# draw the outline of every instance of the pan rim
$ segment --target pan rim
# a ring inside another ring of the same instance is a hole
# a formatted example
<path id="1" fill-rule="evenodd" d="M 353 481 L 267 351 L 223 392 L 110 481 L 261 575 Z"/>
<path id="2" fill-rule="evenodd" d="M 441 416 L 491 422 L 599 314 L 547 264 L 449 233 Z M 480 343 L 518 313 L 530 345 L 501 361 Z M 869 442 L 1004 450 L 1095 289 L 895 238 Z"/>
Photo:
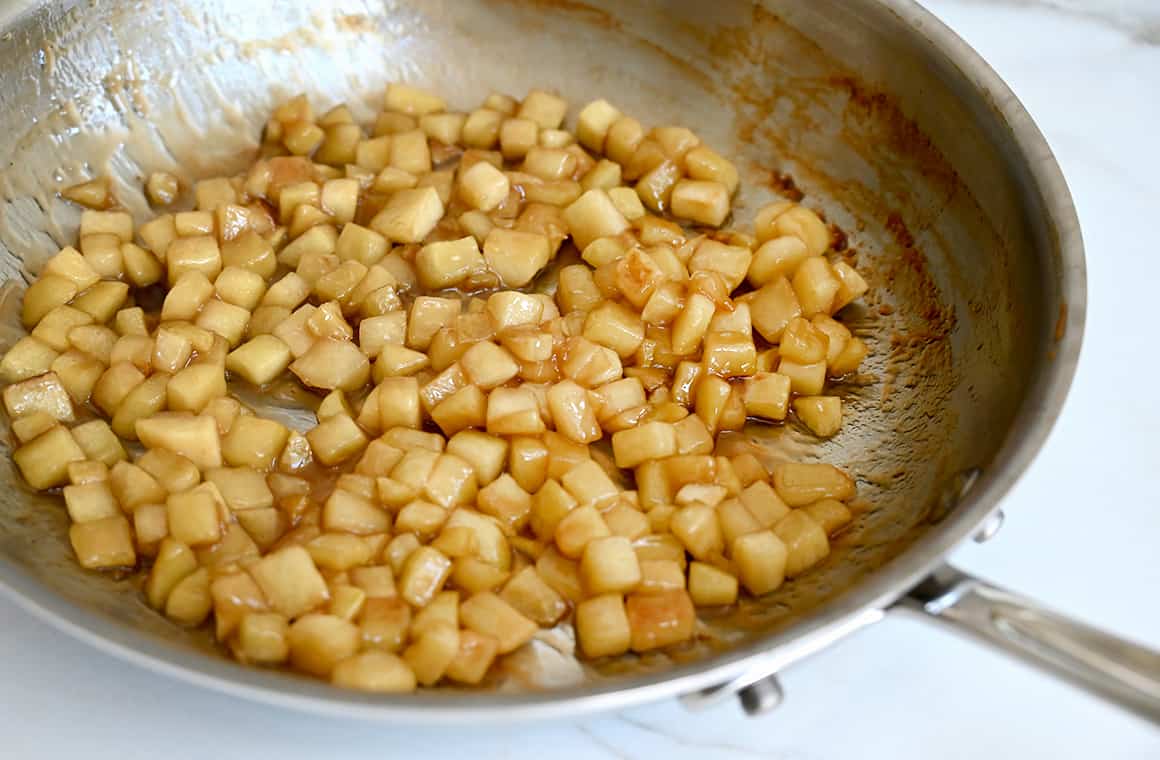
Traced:
<path id="1" fill-rule="evenodd" d="M 221 693 L 273 706 L 330 716 L 390 722 L 445 724 L 470 721 L 499 723 L 565 717 L 620 709 L 716 685 L 739 675 L 769 653 L 792 642 L 803 641 L 870 609 L 885 609 L 939 565 L 947 553 L 978 529 L 1037 455 L 1062 409 L 1079 360 L 1086 309 L 1086 273 L 1079 221 L 1066 180 L 1043 134 L 1014 93 L 982 57 L 953 31 L 914 0 L 877 0 L 878 4 L 919 35 L 991 105 L 1010 130 L 1021 163 L 1057 237 L 1061 296 L 1066 306 L 1065 329 L 1054 347 L 1054 358 L 1038 372 L 994 461 L 954 513 L 888 564 L 788 628 L 705 659 L 647 675 L 598 681 L 581 687 L 518 694 L 441 692 L 386 696 L 351 692 L 279 672 L 259 670 L 163 641 L 73 602 L 41 585 L 36 578 L 6 558 L 0 556 L 0 590 L 37 617 L 77 639 L 135 665 Z"/>

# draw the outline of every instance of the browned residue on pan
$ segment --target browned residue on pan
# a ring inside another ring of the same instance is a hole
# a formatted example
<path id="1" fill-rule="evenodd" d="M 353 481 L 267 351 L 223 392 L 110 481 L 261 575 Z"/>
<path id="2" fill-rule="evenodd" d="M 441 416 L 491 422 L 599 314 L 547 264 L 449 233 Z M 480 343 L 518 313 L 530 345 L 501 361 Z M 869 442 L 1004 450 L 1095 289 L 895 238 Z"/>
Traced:
<path id="1" fill-rule="evenodd" d="M 793 202 L 799 202 L 803 200 L 805 196 L 804 192 L 798 188 L 792 176 L 788 173 L 776 170 L 770 170 L 768 174 L 767 186 L 778 194 Z"/>
<path id="2" fill-rule="evenodd" d="M 896 243 L 904 249 L 913 247 L 915 243 L 914 238 L 907 227 L 900 214 L 895 211 L 891 211 L 886 218 L 886 229 L 892 236 Z"/>
<path id="3" fill-rule="evenodd" d="M 836 199 L 859 220 L 859 229 L 835 238 L 840 247 L 877 249 L 878 255 L 858 257 L 859 269 L 867 268 L 875 289 L 910 303 L 913 311 L 928 323 L 923 332 L 948 335 L 955 325 L 954 311 L 945 304 L 916 239 L 931 226 L 932 218 L 915 218 L 916 206 L 906 205 L 912 194 L 907 177 L 880 175 L 882 186 L 872 187 L 845 176 L 839 183 L 823 170 L 805 163 L 792 163 L 792 173 L 776 159 L 791 160 L 812 154 L 807 140 L 811 132 L 836 131 L 839 140 L 870 161 L 891 153 L 906 155 L 908 167 L 915 167 L 927 183 L 935 185 L 939 194 L 948 199 L 961 190 L 959 178 L 940 153 L 890 96 L 866 89 L 852 74 L 821 70 L 815 78 L 792 77 L 788 87 L 773 86 L 779 53 L 801 60 L 823 60 L 825 55 L 814 43 L 790 30 L 781 20 L 761 7 L 755 7 L 749 25 L 716 31 L 708 40 L 712 61 L 736 102 L 736 132 L 739 143 L 769 145 L 777 169 L 767 170 L 771 188 L 785 197 L 811 195 Z M 801 50 L 770 50 L 768 40 L 788 37 Z M 949 373 L 949 353 L 925 374 Z M 901 211 L 886 207 L 882 197 L 887 194 L 903 203 Z M 823 123 L 816 118 L 820 110 L 834 117 Z"/>
<path id="4" fill-rule="evenodd" d="M 520 12 L 518 18 L 525 22 L 534 16 L 526 11 L 531 6 L 573 16 L 577 22 L 612 31 L 624 36 L 631 44 L 646 48 L 654 54 L 662 58 L 685 76 L 697 82 L 708 89 L 712 87 L 712 82 L 705 72 L 691 61 L 638 33 L 605 10 L 576 0 L 490 0 L 495 3 L 504 3 L 512 6 Z"/>
<path id="5" fill-rule="evenodd" d="M 849 74 L 829 77 L 826 83 L 830 87 L 843 91 L 849 100 L 848 116 L 865 125 L 872 124 L 878 137 L 884 138 L 891 149 L 905 152 L 908 159 L 914 163 L 925 178 L 945 190 L 948 195 L 964 190 L 959 175 L 925 133 L 905 114 L 894 96 L 867 89 L 865 85 Z M 898 191 L 904 188 L 891 188 Z"/>
<path id="6" fill-rule="evenodd" d="M 829 225 L 830 237 L 830 246 L 833 251 L 845 254 L 849 249 L 849 241 L 846 232 L 836 224 L 832 223 Z"/>
<path id="7" fill-rule="evenodd" d="M 507 0 L 521 6 L 531 5 L 566 13 L 576 16 L 578 21 L 601 28 L 618 31 L 622 29 L 621 23 L 606 11 L 588 4 L 574 0 L 533 0 L 529 2 L 525 0 Z"/>
<path id="8" fill-rule="evenodd" d="M 1068 317 L 1068 304 L 1065 302 L 1061 302 L 1053 336 L 1056 342 L 1060 341 L 1065 337 Z"/>

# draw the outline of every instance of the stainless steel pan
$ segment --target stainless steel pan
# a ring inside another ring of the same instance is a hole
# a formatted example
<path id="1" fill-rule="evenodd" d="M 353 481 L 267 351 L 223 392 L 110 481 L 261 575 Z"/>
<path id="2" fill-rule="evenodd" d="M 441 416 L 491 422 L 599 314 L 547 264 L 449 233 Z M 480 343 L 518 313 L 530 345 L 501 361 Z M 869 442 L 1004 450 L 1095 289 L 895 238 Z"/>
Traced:
<path id="1" fill-rule="evenodd" d="M 815 456 L 853 467 L 867 508 L 823 568 L 717 622 L 718 642 L 680 657 L 615 662 L 576 685 L 378 697 L 342 691 L 289 675 L 242 668 L 217 654 L 205 634 L 177 629 L 144 606 L 131 582 L 80 572 L 68 555 L 63 509 L 23 488 L 0 451 L 0 583 L 29 609 L 95 645 L 149 668 L 236 695 L 318 712 L 413 721 L 507 720 L 582 714 L 681 694 L 692 707 L 736 694 L 751 713 L 777 703 L 776 671 L 895 611 L 913 612 L 963 631 L 1160 721 L 1160 655 L 1066 619 L 942 564 L 943 556 L 965 539 L 994 532 L 1000 499 L 1032 459 L 1057 417 L 1079 354 L 1086 301 L 1082 242 L 1067 188 L 1044 139 L 1009 90 L 961 40 L 910 0 L 671 0 L 667 2 L 465 0 L 201 1 L 81 3 L 60 1 L 4 7 L 0 40 L 0 272 L 15 284 L 0 302 L 8 326 L 21 285 L 75 228 L 77 214 L 54 196 L 61 185 L 105 171 L 119 179 L 121 198 L 137 211 L 145 208 L 136 187 L 147 170 L 170 169 L 194 176 L 246 161 L 266 111 L 277 98 L 303 90 L 321 103 L 347 100 L 373 107 L 385 81 L 402 80 L 436 88 L 461 108 L 472 106 L 491 88 L 521 95 L 533 86 L 556 87 L 575 103 L 603 95 L 648 123 L 684 122 L 740 164 L 746 189 L 735 211 L 741 221 L 774 195 L 803 196 L 835 225 L 835 238 L 871 279 L 873 298 L 852 320 L 873 349 L 867 371 L 845 390 L 853 421 L 836 439 L 815 448 L 790 428 L 740 441 L 769 455 Z"/>

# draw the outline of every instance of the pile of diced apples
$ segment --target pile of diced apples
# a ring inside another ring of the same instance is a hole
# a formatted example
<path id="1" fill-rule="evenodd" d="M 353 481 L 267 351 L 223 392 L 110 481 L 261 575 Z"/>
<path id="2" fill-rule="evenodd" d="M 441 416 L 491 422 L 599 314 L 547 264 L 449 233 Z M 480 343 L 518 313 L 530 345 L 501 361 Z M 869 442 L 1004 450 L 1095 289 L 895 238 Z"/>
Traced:
<path id="1" fill-rule="evenodd" d="M 568 104 L 549 92 L 533 91 L 522 101 L 494 93 L 471 113 L 448 112 L 440 97 L 393 84 L 369 135 L 342 105 L 316 117 L 304 96 L 279 106 L 267 124 L 260 156 L 245 175 L 196 182 L 192 210 L 162 213 L 136 227 L 100 178 L 63 192 L 83 206 L 78 243 L 51 257 L 23 297 L 24 336 L 0 361 L 4 403 L 16 442 L 14 462 L 34 490 L 62 490 L 77 561 L 87 569 L 143 569 L 147 602 L 178 623 L 196 627 L 211 618 L 217 638 L 243 663 L 290 667 L 344 686 L 377 691 L 484 682 L 493 665 L 547 628 L 572 623 L 582 656 L 597 658 L 682 644 L 697 638 L 696 607 L 732 605 L 741 593 L 766 595 L 827 557 L 830 536 L 850 522 L 854 480 L 830 464 L 782 462 L 769 469 L 754 454 L 719 455 L 716 436 L 753 420 L 780 423 L 791 413 L 819 437 L 839 431 L 842 401 L 825 393 L 828 379 L 856 371 L 867 347 L 833 316 L 868 287 L 849 265 L 826 256 L 831 234 L 816 213 L 787 201 L 760 209 L 753 234 L 723 229 L 739 179 L 735 167 L 683 127 L 646 128 L 602 99 L 581 109 L 574 133 L 562 128 Z M 231 395 L 232 382 L 266 387 L 288 373 L 321 397 L 315 427 L 302 433 L 254 413 Z M 181 197 L 175 177 L 155 173 L 144 189 L 159 210 Z"/>

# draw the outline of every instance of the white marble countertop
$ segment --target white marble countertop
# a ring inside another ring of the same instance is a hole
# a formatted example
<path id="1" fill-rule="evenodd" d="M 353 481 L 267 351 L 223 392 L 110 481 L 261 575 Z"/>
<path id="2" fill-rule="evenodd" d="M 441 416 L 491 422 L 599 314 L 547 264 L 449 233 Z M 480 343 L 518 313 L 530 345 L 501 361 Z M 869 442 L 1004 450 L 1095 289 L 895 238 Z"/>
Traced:
<path id="1" fill-rule="evenodd" d="M 733 703 L 699 715 L 665 703 L 574 723 L 539 724 L 521 728 L 405 729 L 320 719 L 247 704 L 139 670 L 77 643 L 0 598 L 0 756 L 15 758 L 276 758 L 457 756 L 473 758 L 768 758 L 834 760 L 853 758 L 1113 758 L 1160 758 L 1160 731 L 981 648 L 913 622 L 887 619 L 784 675 L 787 702 L 769 717 L 747 720 Z M 1079 208 L 1088 248 L 1090 317 L 1081 366 L 1065 412 L 1044 451 L 1005 503 L 1008 523 L 992 543 L 961 548 L 954 557 L 963 566 L 1132 637 L 1160 647 L 1160 567 L 1155 546 L 1160 530 L 1160 469 L 1155 462 L 1160 406 L 1154 398 L 1112 382 L 1131 373 L 1146 377 L 1160 371 L 1151 334 L 1160 273 L 1150 233 L 1158 211 L 1155 177 L 1160 176 L 1160 3 L 1155 0 L 929 0 L 928 6 L 981 52 L 1008 81 L 1041 125 L 1064 168 Z"/>

